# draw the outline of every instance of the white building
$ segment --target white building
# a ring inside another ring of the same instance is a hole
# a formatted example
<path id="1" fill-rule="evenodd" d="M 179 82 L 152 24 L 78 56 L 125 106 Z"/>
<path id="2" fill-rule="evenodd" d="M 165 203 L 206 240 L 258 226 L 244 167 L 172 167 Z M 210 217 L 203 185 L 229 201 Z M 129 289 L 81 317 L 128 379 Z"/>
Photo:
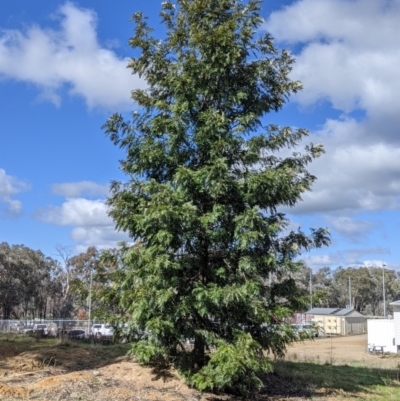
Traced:
<path id="1" fill-rule="evenodd" d="M 384 352 L 396 353 L 400 353 L 400 301 L 396 301 L 389 304 L 393 309 L 393 319 L 368 319 L 368 345 L 382 347 Z"/>
<path id="2" fill-rule="evenodd" d="M 392 319 L 368 319 L 367 323 L 368 341 L 368 345 L 371 351 L 375 347 L 383 347 L 383 352 L 397 353 L 397 349 L 395 333 L 395 321 Z"/>

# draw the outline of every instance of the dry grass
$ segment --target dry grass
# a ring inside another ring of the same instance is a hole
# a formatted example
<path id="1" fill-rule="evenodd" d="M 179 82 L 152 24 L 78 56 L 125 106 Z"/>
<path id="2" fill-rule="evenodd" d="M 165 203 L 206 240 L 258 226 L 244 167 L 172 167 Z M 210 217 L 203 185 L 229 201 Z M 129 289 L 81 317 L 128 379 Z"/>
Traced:
<path id="1" fill-rule="evenodd" d="M 241 399 L 225 394 L 214 395 L 201 393 L 186 386 L 184 382 L 173 369 L 169 370 L 140 366 L 130 357 L 125 356 L 129 345 L 110 345 L 88 344 L 50 339 L 37 339 L 24 336 L 0 336 L 0 397 L 1 401 L 31 400 L 52 401 L 56 400 L 77 401 L 123 401 L 127 400 L 150 401 L 233 401 Z M 311 394 L 309 390 L 304 390 L 304 386 L 287 382 L 275 374 L 263 377 L 266 384 L 265 390 L 256 399 L 261 400 L 289 400 L 294 401 L 303 399 Z"/>
<path id="2" fill-rule="evenodd" d="M 139 366 L 134 360 L 126 355 L 129 346 L 125 344 L 111 345 L 88 344 L 71 342 L 62 342 L 52 339 L 36 339 L 23 336 L 13 337 L 0 335 L 0 399 L 6 401 L 26 400 L 55 401 L 131 401 L 233 401 L 241 399 L 224 394 L 214 395 L 200 393 L 187 387 L 183 381 L 173 369 L 169 370 Z M 400 359 L 392 356 L 371 356 L 364 352 L 364 338 L 354 338 L 336 339 L 332 342 L 322 340 L 294 345 L 289 349 L 287 359 L 276 363 L 275 374 L 263 376 L 265 387 L 259 396 L 252 400 L 268 401 L 288 400 L 293 401 L 310 399 L 328 401 L 352 399 L 373 401 L 400 400 L 400 389 L 398 379 Z"/>

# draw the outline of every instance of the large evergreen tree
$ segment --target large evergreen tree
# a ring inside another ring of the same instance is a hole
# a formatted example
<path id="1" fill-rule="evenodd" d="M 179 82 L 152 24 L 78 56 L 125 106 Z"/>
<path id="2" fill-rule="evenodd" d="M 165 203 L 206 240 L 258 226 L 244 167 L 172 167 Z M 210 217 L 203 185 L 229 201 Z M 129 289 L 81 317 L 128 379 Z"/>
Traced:
<path id="1" fill-rule="evenodd" d="M 172 362 L 200 389 L 229 389 L 244 392 L 259 387 L 258 373 L 267 368 L 263 350 L 281 355 L 293 336 L 276 326 L 302 302 L 301 294 L 289 275 L 300 267 L 295 259 L 302 251 L 329 243 L 325 229 L 313 230 L 308 236 L 300 231 L 286 233 L 288 221 L 278 208 L 295 206 L 316 179 L 306 169 L 307 165 L 324 151 L 321 146 L 306 145 L 303 153 L 288 153 L 286 149 L 294 149 L 308 133 L 304 130 L 265 124 L 265 114 L 280 110 L 290 94 L 301 89 L 301 83 L 290 81 L 289 74 L 294 61 L 287 51 L 278 52 L 269 35 L 261 35 L 258 30 L 262 22 L 259 0 L 177 0 L 176 6 L 169 1 L 162 3 L 161 17 L 166 29 L 165 40 L 156 39 L 141 12 L 134 14 L 135 32 L 129 44 L 142 53 L 131 61 L 129 67 L 147 82 L 147 90 L 133 90 L 132 97 L 139 107 L 129 122 L 117 114 L 108 119 L 105 128 L 113 142 L 127 152 L 120 166 L 130 179 L 126 184 L 114 182 L 108 204 L 117 228 L 128 232 L 137 242 L 126 249 L 124 257 L 125 268 L 118 273 L 118 300 L 132 323 L 146 334 L 132 348 L 139 361 L 150 362 L 161 356 Z M 193 350 L 185 346 L 186 339 L 194 339 Z M 274 278 L 270 286 L 268 278 L 271 272 Z"/>

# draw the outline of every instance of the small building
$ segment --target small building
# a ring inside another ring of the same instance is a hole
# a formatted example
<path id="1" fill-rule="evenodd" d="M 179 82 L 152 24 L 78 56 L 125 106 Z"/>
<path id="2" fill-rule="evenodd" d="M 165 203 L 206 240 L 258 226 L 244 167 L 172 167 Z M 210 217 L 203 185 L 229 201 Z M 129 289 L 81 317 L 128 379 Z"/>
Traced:
<path id="1" fill-rule="evenodd" d="M 367 323 L 368 331 L 368 350 L 374 352 L 375 347 L 379 347 L 382 353 L 390 352 L 391 353 L 396 353 L 398 348 L 396 344 L 395 325 L 395 321 L 391 319 L 378 319 L 368 319 Z"/>
<path id="2" fill-rule="evenodd" d="M 389 304 L 393 309 L 393 319 L 368 319 L 368 346 L 371 347 L 379 346 L 383 352 L 400 353 L 400 301 L 396 301 Z"/>
<path id="3" fill-rule="evenodd" d="M 368 348 L 373 350 L 376 346 L 383 352 L 396 353 L 400 353 L 400 301 L 396 301 L 389 304 L 393 309 L 393 319 L 380 319 L 378 318 L 368 319 Z"/>
<path id="4" fill-rule="evenodd" d="M 388 305 L 392 306 L 393 310 L 394 333 L 395 340 L 394 342 L 395 347 L 396 345 L 396 350 L 393 352 L 400 353 L 400 301 L 394 301 L 396 302 L 392 302 Z"/>
<path id="5" fill-rule="evenodd" d="M 362 334 L 366 333 L 366 319 L 363 314 L 353 309 L 347 308 L 313 308 L 306 312 L 306 320 L 315 323 L 318 327 L 319 331 L 321 335 L 349 335 Z"/>

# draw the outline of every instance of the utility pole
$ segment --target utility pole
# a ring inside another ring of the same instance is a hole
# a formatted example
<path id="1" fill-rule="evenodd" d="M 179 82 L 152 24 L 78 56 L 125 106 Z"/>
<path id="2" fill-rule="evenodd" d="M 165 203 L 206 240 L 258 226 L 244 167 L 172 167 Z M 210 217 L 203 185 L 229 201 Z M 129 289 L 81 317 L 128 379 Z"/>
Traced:
<path id="1" fill-rule="evenodd" d="M 92 293 L 92 268 L 90 271 L 90 279 L 89 296 L 89 302 L 88 325 L 88 337 L 90 334 L 90 329 L 91 315 L 91 311 Z"/>
<path id="2" fill-rule="evenodd" d="M 310 272 L 310 308 L 311 310 L 313 306 L 312 291 L 312 269 Z"/>
<path id="3" fill-rule="evenodd" d="M 349 277 L 349 301 L 350 309 L 352 309 L 352 302 L 351 287 L 351 277 Z"/>
<path id="4" fill-rule="evenodd" d="M 384 268 L 386 265 L 382 260 L 381 264 L 382 270 L 382 277 L 383 281 L 382 281 L 383 299 L 383 310 L 384 318 L 386 318 L 386 306 L 385 293 L 385 289 Z"/>

